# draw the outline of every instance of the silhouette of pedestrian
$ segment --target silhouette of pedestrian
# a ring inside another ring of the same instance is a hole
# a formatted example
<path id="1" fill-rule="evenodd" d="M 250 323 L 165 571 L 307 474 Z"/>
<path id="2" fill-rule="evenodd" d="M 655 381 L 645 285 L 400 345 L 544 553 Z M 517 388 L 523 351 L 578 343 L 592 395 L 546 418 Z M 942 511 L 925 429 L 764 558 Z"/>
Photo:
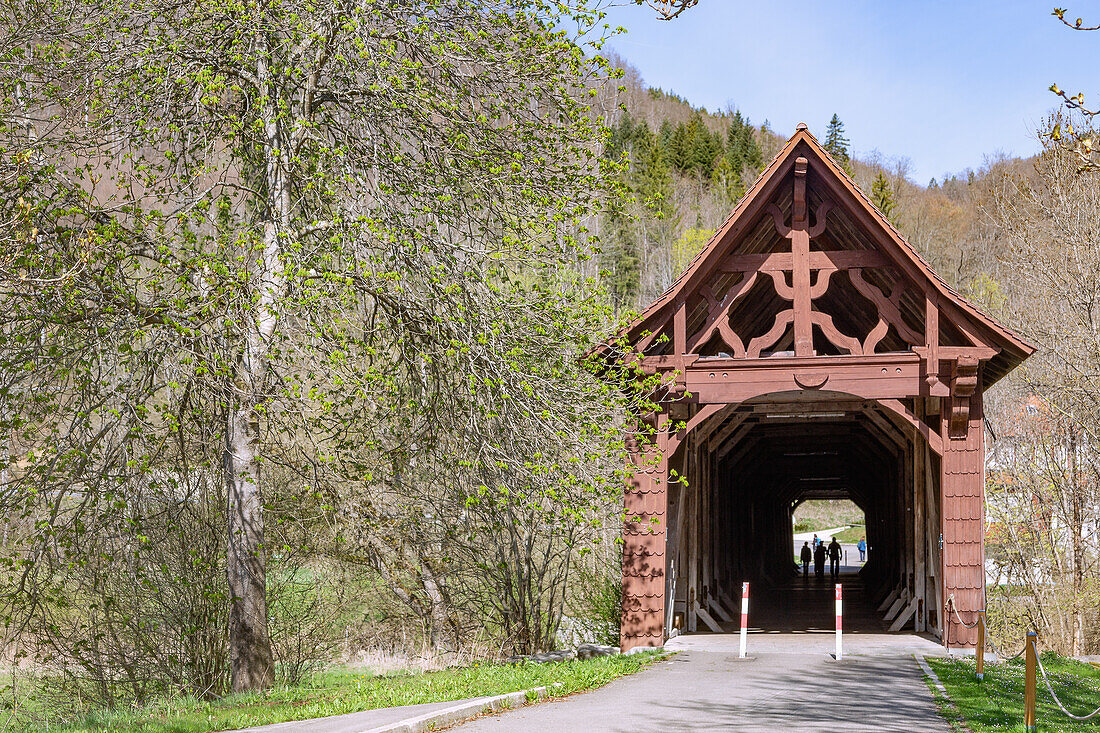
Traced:
<path id="1" fill-rule="evenodd" d="M 839 569 L 842 550 L 841 546 L 837 541 L 835 535 L 828 547 L 828 554 L 830 561 L 830 570 L 832 579 L 835 584 L 839 577 Z"/>
<path id="2" fill-rule="evenodd" d="M 867 546 L 865 538 L 861 538 L 857 544 L 857 549 L 859 553 L 860 558 L 860 562 L 864 562 Z"/>
<path id="3" fill-rule="evenodd" d="M 808 546 L 808 542 L 804 542 L 803 548 L 801 550 L 800 558 L 801 560 L 804 578 L 808 576 L 809 564 L 812 558 L 812 552 Z"/>
<path id="4" fill-rule="evenodd" d="M 816 547 L 813 553 L 813 557 L 815 566 L 815 574 L 817 578 L 822 579 L 824 578 L 824 572 L 826 557 L 826 550 L 824 545 L 819 543 Z"/>

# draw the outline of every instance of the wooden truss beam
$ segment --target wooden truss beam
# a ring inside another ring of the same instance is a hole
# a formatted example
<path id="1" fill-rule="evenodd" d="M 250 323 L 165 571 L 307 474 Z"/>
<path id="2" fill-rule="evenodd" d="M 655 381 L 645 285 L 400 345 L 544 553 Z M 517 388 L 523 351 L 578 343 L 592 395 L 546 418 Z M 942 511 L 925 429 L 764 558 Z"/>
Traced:
<path id="1" fill-rule="evenodd" d="M 867 355 L 857 359 L 849 356 L 779 357 L 764 359 L 713 359 L 697 360 L 685 369 L 682 376 L 688 401 L 703 403 L 737 403 L 771 393 L 801 391 L 808 394 L 821 389 L 844 393 L 865 399 L 900 398 L 927 395 L 929 385 L 922 377 L 921 358 L 912 352 L 895 354 Z"/>

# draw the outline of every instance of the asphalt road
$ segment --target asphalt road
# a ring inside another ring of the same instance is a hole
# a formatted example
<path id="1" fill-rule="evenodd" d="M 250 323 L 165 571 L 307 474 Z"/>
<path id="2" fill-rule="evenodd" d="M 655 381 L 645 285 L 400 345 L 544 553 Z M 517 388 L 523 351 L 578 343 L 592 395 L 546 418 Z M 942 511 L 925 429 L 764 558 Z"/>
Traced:
<path id="1" fill-rule="evenodd" d="M 479 719 L 454 727 L 455 733 L 498 733 L 508 731 L 536 731 L 540 733 L 635 733 L 639 731 L 739 731 L 747 733 L 821 733 L 833 731 L 945 732 L 950 729 L 937 712 L 914 658 L 903 651 L 885 648 L 873 655 L 846 656 L 839 664 L 827 654 L 766 652 L 749 661 L 738 660 L 735 652 L 687 650 L 636 675 L 617 680 L 595 691 Z"/>

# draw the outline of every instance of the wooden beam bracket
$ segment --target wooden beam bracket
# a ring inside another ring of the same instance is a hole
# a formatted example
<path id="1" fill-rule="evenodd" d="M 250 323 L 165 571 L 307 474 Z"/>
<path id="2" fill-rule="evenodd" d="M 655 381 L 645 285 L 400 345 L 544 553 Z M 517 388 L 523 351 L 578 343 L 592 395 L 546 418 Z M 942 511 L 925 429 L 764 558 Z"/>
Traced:
<path id="1" fill-rule="evenodd" d="M 978 359 L 972 356 L 961 356 L 953 362 L 953 371 L 951 383 L 951 407 L 949 421 L 949 436 L 953 439 L 965 439 L 967 435 L 970 416 L 971 398 L 976 392 L 978 384 Z"/>

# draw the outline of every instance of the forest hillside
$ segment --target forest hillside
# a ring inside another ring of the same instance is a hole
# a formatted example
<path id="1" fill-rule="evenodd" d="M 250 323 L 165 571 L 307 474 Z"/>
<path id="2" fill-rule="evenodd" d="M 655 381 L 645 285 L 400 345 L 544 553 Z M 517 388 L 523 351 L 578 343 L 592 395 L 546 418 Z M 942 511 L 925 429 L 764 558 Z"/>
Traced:
<path id="1" fill-rule="evenodd" d="M 624 72 L 619 86 L 602 91 L 595 105 L 611 131 L 603 156 L 622 163 L 623 199 L 608 206 L 601 218 L 602 266 L 616 310 L 639 310 L 665 290 L 726 219 L 733 207 L 794 130 L 774 130 L 767 120 L 752 120 L 733 107 L 715 112 L 695 106 L 675 92 L 649 87 L 636 69 L 623 58 L 611 58 Z M 910 179 L 910 160 L 875 153 L 855 158 L 839 115 L 829 120 L 806 120 L 814 134 L 911 243 L 952 287 L 973 300 L 985 301 L 1001 279 L 996 230 L 982 206 L 989 203 L 994 172 L 1025 171 L 1030 163 L 1016 158 L 993 158 L 979 170 L 965 170 L 920 184 Z M 865 148 L 874 141 L 858 141 L 856 147 Z"/>

